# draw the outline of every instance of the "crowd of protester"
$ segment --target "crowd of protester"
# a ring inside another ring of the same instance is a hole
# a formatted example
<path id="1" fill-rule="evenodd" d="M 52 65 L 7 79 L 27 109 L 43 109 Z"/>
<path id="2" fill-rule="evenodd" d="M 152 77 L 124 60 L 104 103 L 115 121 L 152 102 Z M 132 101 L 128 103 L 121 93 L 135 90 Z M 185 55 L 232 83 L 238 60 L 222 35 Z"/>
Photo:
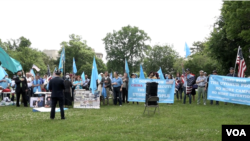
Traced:
<path id="1" fill-rule="evenodd" d="M 165 74 L 164 76 L 167 81 L 175 79 L 175 93 L 177 101 L 183 101 L 184 105 L 188 96 L 189 105 L 190 104 L 195 101 L 196 92 L 198 96 L 197 105 L 201 104 L 201 100 L 205 106 L 206 105 L 207 99 L 207 92 L 208 88 L 209 76 L 207 73 L 202 70 L 199 71 L 199 77 L 192 74 L 190 68 L 184 69 L 182 64 L 182 73 L 176 73 L 175 77 L 171 74 Z M 128 97 L 128 91 L 129 85 L 128 83 L 130 78 L 138 78 L 137 74 L 132 73 L 129 78 L 127 73 L 122 74 L 118 74 L 118 72 L 113 73 L 114 78 L 111 78 L 108 71 L 99 74 L 97 82 L 97 88 L 101 95 L 101 103 L 105 106 L 105 101 L 108 106 L 110 103 L 110 98 L 112 98 L 114 106 L 118 104 L 121 106 L 125 103 L 129 104 Z M 90 80 L 86 74 L 84 80 L 83 80 L 81 76 L 66 73 L 64 80 L 65 85 L 64 98 L 64 106 L 71 106 L 74 98 L 74 93 L 73 95 L 75 89 L 81 89 L 90 90 Z M 34 94 L 41 92 L 48 92 L 49 81 L 53 78 L 46 75 L 45 74 L 42 78 L 38 72 L 36 76 L 34 76 L 30 73 L 26 73 L 25 78 L 27 82 L 27 89 L 26 93 L 27 97 L 21 99 L 29 101 L 29 97 L 45 97 L 45 95 L 39 94 Z M 16 85 L 15 81 L 17 77 L 21 77 L 15 75 L 12 79 L 8 78 L 7 74 L 0 82 L 0 89 L 3 92 L 14 92 L 14 89 L 16 89 Z M 147 79 L 160 79 L 158 72 L 150 72 Z M 234 67 L 230 67 L 228 75 L 226 76 L 237 77 L 237 76 L 234 72 Z M 13 94 L 7 94 L 7 101 L 14 101 L 14 94 Z M 212 73 L 213 75 L 217 75 L 217 71 L 215 69 Z M 211 100 L 209 104 L 213 105 L 213 100 Z M 139 104 L 139 102 L 135 101 L 129 101 L 135 103 Z M 218 101 L 216 101 L 216 105 L 220 105 Z M 3 99 L 3 93 L 2 95 L 2 101 Z M 11 95 L 13 96 L 10 98 Z"/>

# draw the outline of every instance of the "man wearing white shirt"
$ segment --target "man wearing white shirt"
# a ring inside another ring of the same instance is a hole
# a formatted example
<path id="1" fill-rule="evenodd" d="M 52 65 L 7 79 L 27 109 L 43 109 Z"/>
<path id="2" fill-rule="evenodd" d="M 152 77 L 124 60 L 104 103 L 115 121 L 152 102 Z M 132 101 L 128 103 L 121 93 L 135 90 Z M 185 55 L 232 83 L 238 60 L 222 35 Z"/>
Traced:
<path id="1" fill-rule="evenodd" d="M 32 96 L 33 94 L 32 81 L 31 74 L 30 73 L 26 73 L 26 78 L 29 91 L 27 94 L 29 95 L 27 96 Z"/>

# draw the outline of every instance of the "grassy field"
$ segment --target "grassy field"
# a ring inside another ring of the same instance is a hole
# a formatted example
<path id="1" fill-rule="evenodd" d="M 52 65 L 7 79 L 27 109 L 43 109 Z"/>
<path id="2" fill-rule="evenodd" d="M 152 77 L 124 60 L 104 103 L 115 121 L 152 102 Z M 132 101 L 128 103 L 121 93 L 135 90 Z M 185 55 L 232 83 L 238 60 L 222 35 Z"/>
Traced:
<path id="1" fill-rule="evenodd" d="M 125 104 L 121 107 L 112 105 L 108 106 L 101 106 L 101 109 L 75 109 L 71 108 L 65 112 L 67 120 L 60 120 L 60 113 L 56 113 L 56 120 L 50 120 L 49 117 L 50 113 L 46 113 L 32 112 L 32 108 L 27 108 L 21 107 L 17 108 L 13 106 L 0 107 L 0 141 L 23 141 L 51 141 L 55 140 L 66 141 L 88 140 L 99 141 L 111 141 L 115 140 L 120 141 L 151 141 L 155 140 L 160 141 L 183 141 L 217 141 L 221 140 L 221 124 L 250 124 L 250 106 L 236 105 L 231 104 L 225 105 L 221 101 L 219 106 L 215 105 L 197 105 L 195 101 L 191 104 L 183 104 L 179 101 L 175 101 L 174 105 L 160 104 L 160 114 L 154 114 L 152 113 L 143 115 L 144 106 L 143 102 L 138 105 L 130 103 L 129 104 Z"/>

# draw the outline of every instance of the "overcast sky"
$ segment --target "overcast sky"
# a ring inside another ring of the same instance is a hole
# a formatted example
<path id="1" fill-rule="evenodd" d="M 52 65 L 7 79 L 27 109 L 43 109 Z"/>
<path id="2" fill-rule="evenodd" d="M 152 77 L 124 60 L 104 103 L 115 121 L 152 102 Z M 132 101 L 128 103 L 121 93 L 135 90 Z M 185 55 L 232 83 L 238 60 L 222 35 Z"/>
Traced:
<path id="1" fill-rule="evenodd" d="M 190 47 L 194 41 L 202 41 L 206 37 L 208 37 L 216 18 L 220 15 L 220 11 L 222 4 L 222 0 L 141 0 L 62 0 L 45 0 L 41 1 L 33 0 L 20 0 L 16 1 L 12 0 L 0 0 L 1 9 L 0 10 L 1 21 L 0 26 L 0 38 L 4 41 L 12 38 L 16 39 L 23 36 L 29 39 L 32 43 L 32 47 L 40 50 L 49 49 L 60 49 L 60 42 L 69 40 L 69 35 L 73 33 L 82 36 L 83 39 L 87 41 L 88 46 L 92 47 L 98 52 L 104 53 L 104 63 L 106 55 L 102 39 L 110 32 L 121 29 L 121 27 L 129 25 L 138 27 L 146 32 L 152 39 L 150 43 L 151 45 L 160 44 L 160 45 L 169 44 L 173 45 L 175 50 L 182 56 L 185 56 L 184 47 L 186 41 Z"/>

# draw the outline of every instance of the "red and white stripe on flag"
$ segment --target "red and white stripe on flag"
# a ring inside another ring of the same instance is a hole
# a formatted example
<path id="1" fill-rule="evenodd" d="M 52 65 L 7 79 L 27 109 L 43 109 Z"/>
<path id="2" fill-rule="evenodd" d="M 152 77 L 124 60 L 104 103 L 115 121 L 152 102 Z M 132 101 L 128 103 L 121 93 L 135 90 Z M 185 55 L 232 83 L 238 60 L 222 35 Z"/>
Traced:
<path id="1" fill-rule="evenodd" d="M 192 90 L 192 86 L 186 86 L 186 94 L 191 94 Z"/>
<path id="2" fill-rule="evenodd" d="M 243 56 L 241 48 L 239 48 L 239 51 L 238 51 L 236 63 L 238 64 L 238 77 L 244 77 L 244 73 L 246 70 L 246 66 Z"/>

